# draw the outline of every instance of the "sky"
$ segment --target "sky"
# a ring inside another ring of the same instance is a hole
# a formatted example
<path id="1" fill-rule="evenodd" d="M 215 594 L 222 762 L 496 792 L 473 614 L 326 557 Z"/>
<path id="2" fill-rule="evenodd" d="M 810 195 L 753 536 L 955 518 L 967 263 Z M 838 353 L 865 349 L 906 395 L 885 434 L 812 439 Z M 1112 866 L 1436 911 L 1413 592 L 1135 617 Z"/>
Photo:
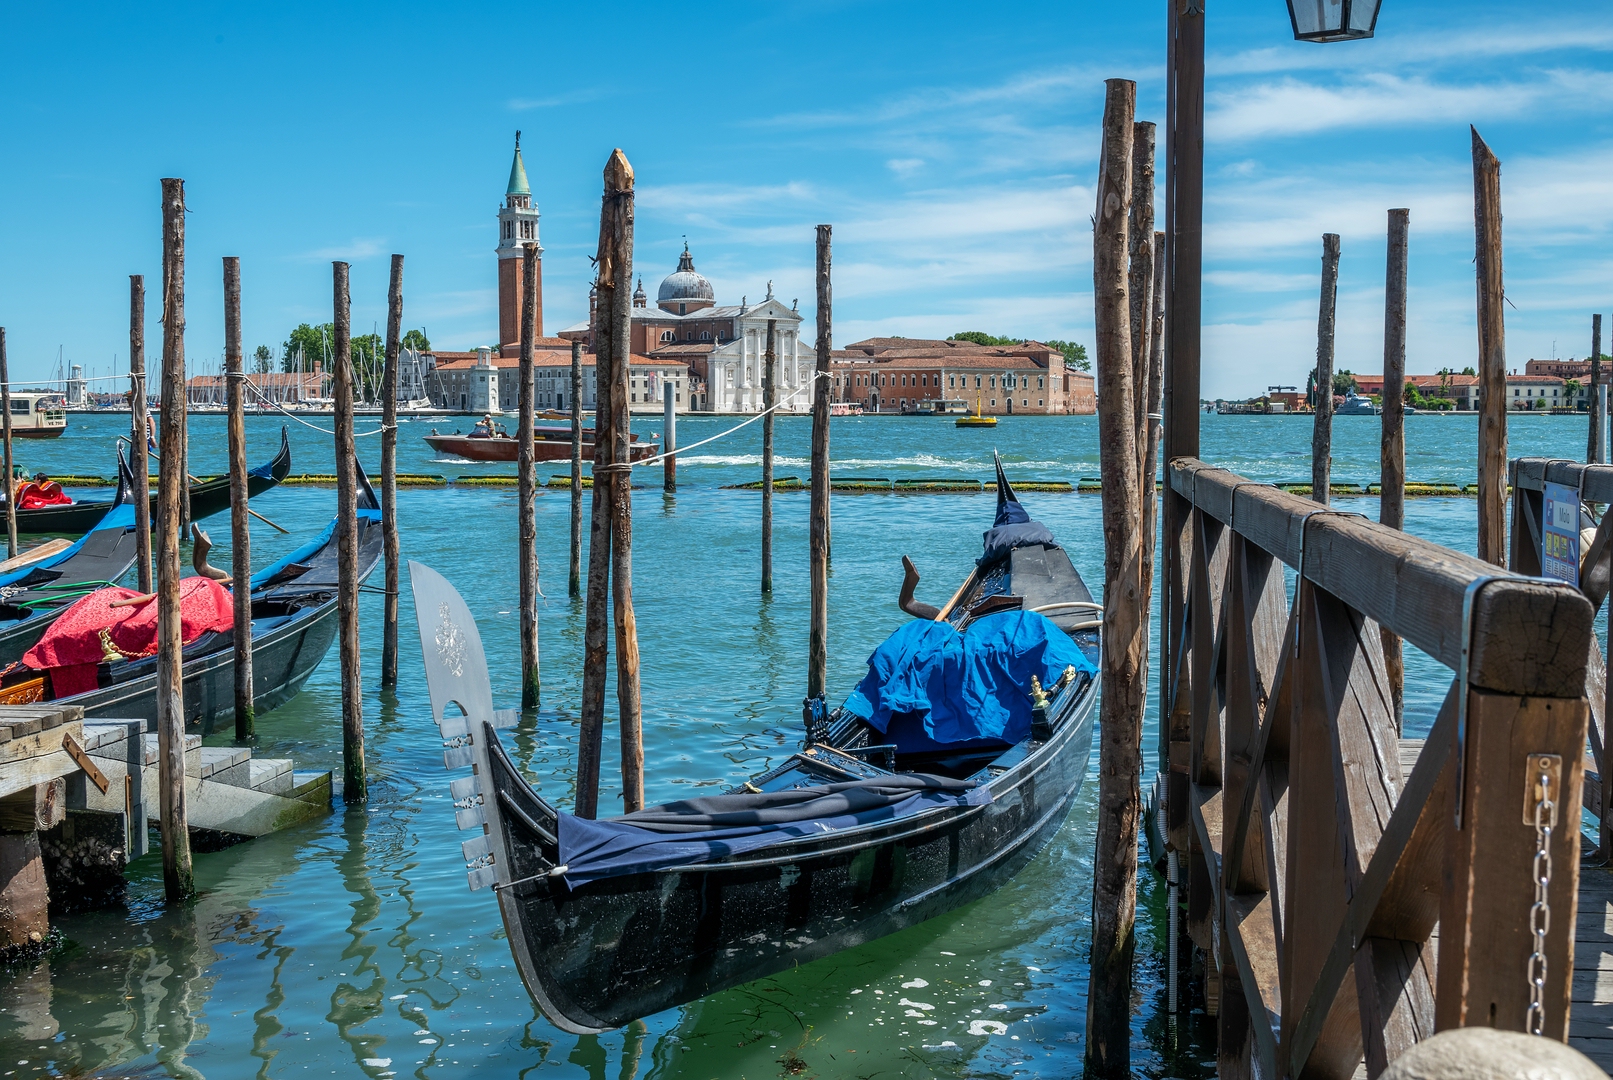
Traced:
<path id="1" fill-rule="evenodd" d="M 547 331 L 585 319 L 604 162 L 620 146 L 637 171 L 636 266 L 652 296 L 686 241 L 723 304 L 774 292 L 812 318 L 814 225 L 834 225 L 835 345 L 872 335 L 942 337 L 963 330 L 1092 344 L 1091 219 L 1105 78 L 1136 80 L 1139 119 L 1163 121 L 1165 3 L 820 3 L 757 5 L 290 3 L 267 5 L 9 4 L 0 9 L 0 307 L 14 379 L 52 377 L 60 357 L 100 377 L 128 369 L 128 274 L 148 276 L 148 356 L 159 358 L 160 177 L 184 177 L 187 191 L 187 353 L 193 370 L 211 369 L 222 354 L 221 256 L 241 258 L 245 347 L 279 347 L 295 324 L 331 319 L 331 260 L 351 261 L 354 332 L 384 324 L 389 255 L 405 254 L 405 325 L 423 326 L 437 348 L 466 349 L 497 340 L 496 221 L 517 128 L 541 218 Z M 1541 6 L 1384 0 L 1374 40 L 1324 45 L 1294 42 L 1282 3 L 1210 4 L 1207 52 L 1204 395 L 1249 396 L 1274 383 L 1301 383 L 1314 362 L 1322 232 L 1341 233 L 1338 368 L 1381 372 L 1386 209 L 1410 208 L 1409 371 L 1476 363 L 1470 123 L 1502 160 L 1508 363 L 1589 352 L 1591 312 L 1612 307 L 1609 211 L 1613 204 L 1613 23 L 1602 4 L 1571 0 Z"/>

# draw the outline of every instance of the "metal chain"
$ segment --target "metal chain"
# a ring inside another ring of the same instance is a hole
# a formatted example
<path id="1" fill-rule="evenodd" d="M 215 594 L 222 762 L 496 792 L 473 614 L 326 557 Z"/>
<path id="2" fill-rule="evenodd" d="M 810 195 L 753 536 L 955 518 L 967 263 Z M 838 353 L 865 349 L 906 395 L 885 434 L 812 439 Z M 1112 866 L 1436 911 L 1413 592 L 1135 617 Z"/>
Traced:
<path id="1" fill-rule="evenodd" d="M 1544 1022 L 1543 997 L 1547 974 L 1546 938 L 1550 928 L 1550 909 L 1548 895 L 1552 871 L 1550 848 L 1555 810 L 1549 773 L 1542 769 L 1539 777 L 1540 797 L 1534 808 L 1534 826 L 1536 834 L 1536 847 L 1532 869 L 1535 888 L 1535 899 L 1530 911 L 1530 925 L 1534 940 L 1534 949 L 1529 958 L 1528 971 L 1530 1000 L 1526 1015 L 1526 1030 L 1533 1035 L 1542 1035 Z"/>

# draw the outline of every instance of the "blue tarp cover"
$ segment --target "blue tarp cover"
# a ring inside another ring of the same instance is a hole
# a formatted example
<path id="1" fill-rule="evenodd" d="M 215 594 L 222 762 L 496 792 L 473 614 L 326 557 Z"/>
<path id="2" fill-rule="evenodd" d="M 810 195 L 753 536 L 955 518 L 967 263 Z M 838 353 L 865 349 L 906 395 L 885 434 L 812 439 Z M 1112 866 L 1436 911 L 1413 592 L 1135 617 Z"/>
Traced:
<path id="1" fill-rule="evenodd" d="M 941 807 L 985 804 L 991 802 L 990 789 L 969 782 L 919 774 L 894 774 L 873 779 L 754 794 L 708 796 L 654 807 L 615 819 L 589 820 L 558 812 L 558 852 L 569 888 L 604 878 L 692 864 L 752 851 L 790 838 L 815 835 L 899 818 Z"/>
<path id="2" fill-rule="evenodd" d="M 1070 637 L 1044 616 L 1030 611 L 1007 611 L 977 619 L 961 634 L 948 623 L 919 619 L 906 624 L 882 643 L 868 659 L 869 673 L 843 705 L 895 741 L 899 750 L 916 750 L 984 740 L 1015 744 L 1029 735 L 1031 724 L 1030 687 L 1033 674 L 1049 687 L 1068 665 L 1093 674 L 1097 669 Z"/>

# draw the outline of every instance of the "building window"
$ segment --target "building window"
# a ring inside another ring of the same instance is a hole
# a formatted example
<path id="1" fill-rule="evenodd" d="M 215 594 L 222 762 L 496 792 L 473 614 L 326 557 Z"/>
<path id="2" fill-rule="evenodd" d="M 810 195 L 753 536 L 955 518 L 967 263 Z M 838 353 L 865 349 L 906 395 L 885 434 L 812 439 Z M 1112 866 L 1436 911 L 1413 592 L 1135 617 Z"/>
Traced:
<path id="1" fill-rule="evenodd" d="M 975 379 L 975 385 L 977 389 L 981 388 L 982 382 L 982 377 L 976 374 Z"/>
<path id="2" fill-rule="evenodd" d="M 1044 388 L 1044 381 L 1042 376 L 1038 376 L 1037 384 L 1039 389 Z"/>
<path id="3" fill-rule="evenodd" d="M 993 375 L 994 376 L 990 376 L 990 387 L 995 389 L 997 384 L 997 377 Z"/>
<path id="4" fill-rule="evenodd" d="M 701 342 L 706 342 L 710 340 L 710 334 L 706 331 L 702 331 L 700 337 Z"/>
<path id="5" fill-rule="evenodd" d="M 955 387 L 955 376 L 948 376 L 948 387 Z"/>

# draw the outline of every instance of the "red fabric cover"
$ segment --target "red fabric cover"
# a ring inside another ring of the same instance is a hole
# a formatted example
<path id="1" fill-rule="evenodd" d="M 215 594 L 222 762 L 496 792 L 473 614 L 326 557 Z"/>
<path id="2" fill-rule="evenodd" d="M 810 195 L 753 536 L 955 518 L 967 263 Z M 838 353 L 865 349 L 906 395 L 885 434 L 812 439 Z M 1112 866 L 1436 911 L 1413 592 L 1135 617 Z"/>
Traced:
<path id="1" fill-rule="evenodd" d="M 117 658 L 134 659 L 156 654 L 158 605 L 154 598 L 141 604 L 111 609 L 111 603 L 144 595 L 125 588 L 105 588 L 87 595 L 68 607 L 21 660 L 30 668 L 51 670 L 51 686 L 57 699 L 96 688 L 96 666 Z M 218 581 L 193 575 L 180 582 L 181 640 L 186 646 L 208 631 L 226 631 L 233 628 L 232 594 Z"/>
<path id="2" fill-rule="evenodd" d="M 63 490 L 59 483 L 49 481 L 43 484 L 31 482 L 25 484 L 18 490 L 18 509 L 23 510 L 37 509 L 45 506 L 71 504 L 72 500 Z"/>

